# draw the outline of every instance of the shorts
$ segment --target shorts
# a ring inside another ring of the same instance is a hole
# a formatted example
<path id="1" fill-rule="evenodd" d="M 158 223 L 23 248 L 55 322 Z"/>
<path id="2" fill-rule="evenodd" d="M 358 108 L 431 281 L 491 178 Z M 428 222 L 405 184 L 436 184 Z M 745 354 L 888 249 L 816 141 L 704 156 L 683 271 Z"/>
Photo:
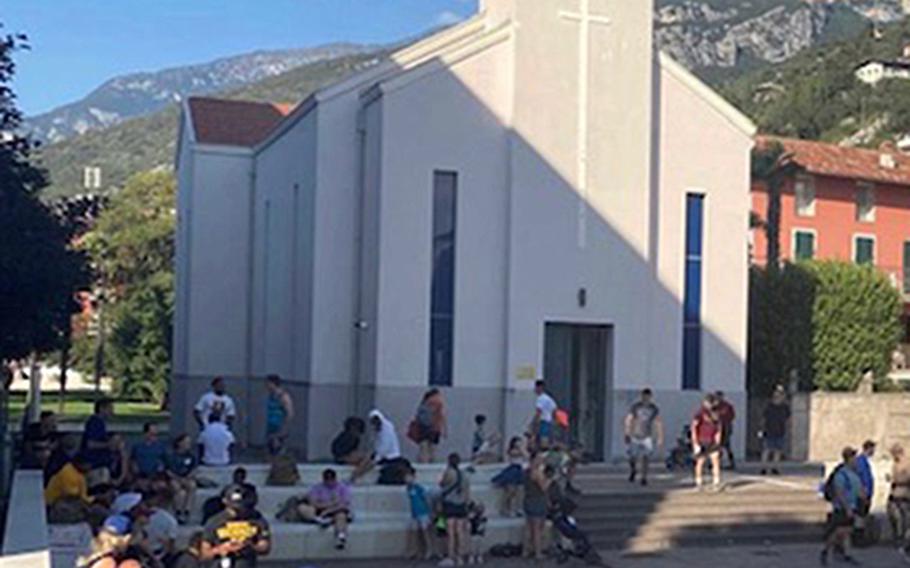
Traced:
<path id="1" fill-rule="evenodd" d="M 853 528 L 853 519 L 848 515 L 846 511 L 839 509 L 835 509 L 830 513 L 829 513 L 827 518 L 829 527 L 834 529 L 841 528 Z"/>
<path id="2" fill-rule="evenodd" d="M 767 435 L 764 439 L 764 449 L 768 451 L 776 451 L 783 452 L 785 444 L 785 437 L 767 437 Z"/>
<path id="3" fill-rule="evenodd" d="M 650 458 L 654 452 L 654 443 L 651 437 L 645 438 L 631 438 L 627 450 L 628 454 L 631 459 Z"/>
<path id="4" fill-rule="evenodd" d="M 547 518 L 548 508 L 546 500 L 534 500 L 530 501 L 526 500 L 523 507 L 524 511 L 526 517 L 532 519 L 543 519 Z"/>
<path id="5" fill-rule="evenodd" d="M 416 517 L 412 517 L 412 528 L 416 530 L 426 530 L 430 528 L 432 524 L 431 519 L 429 515 L 421 515 Z"/>
<path id="6" fill-rule="evenodd" d="M 418 443 L 429 442 L 433 445 L 439 445 L 441 438 L 441 433 L 428 426 L 420 425 L 418 422 Z"/>
<path id="7" fill-rule="evenodd" d="M 468 509 L 467 504 L 456 504 L 443 501 L 442 508 L 443 515 L 448 519 L 466 519 L 468 516 Z"/>
<path id="8" fill-rule="evenodd" d="M 712 441 L 710 442 L 699 442 L 700 449 L 701 451 L 694 457 L 706 457 L 719 452 L 722 447 Z"/>
<path id="9" fill-rule="evenodd" d="M 544 421 L 539 422 L 538 435 L 539 439 L 550 439 L 552 435 L 552 431 L 553 427 L 552 422 Z"/>

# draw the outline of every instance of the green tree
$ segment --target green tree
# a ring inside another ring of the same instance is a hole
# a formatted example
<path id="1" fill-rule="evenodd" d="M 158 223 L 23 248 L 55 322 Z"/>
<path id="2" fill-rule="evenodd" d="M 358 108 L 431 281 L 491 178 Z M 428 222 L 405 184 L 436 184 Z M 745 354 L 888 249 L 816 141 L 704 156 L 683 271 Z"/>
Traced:
<path id="1" fill-rule="evenodd" d="M 114 195 L 94 227 L 85 237 L 84 246 L 90 253 L 97 276 L 105 313 L 105 330 L 109 338 L 106 349 L 107 373 L 114 377 L 117 390 L 124 395 L 161 401 L 165 394 L 170 373 L 172 320 L 174 301 L 174 278 L 173 274 L 176 184 L 170 172 L 152 171 L 138 174 L 129 179 L 123 190 Z"/>
<path id="2" fill-rule="evenodd" d="M 881 384 L 889 372 L 891 356 L 901 337 L 900 316 L 903 310 L 900 295 L 886 276 L 872 267 L 842 262 L 827 261 L 784 264 L 780 270 L 753 268 L 751 276 L 749 338 L 749 389 L 751 393 L 767 395 L 774 384 L 787 379 L 793 371 L 800 377 L 800 388 L 850 392 L 855 389 L 864 371 L 871 369 Z"/>
<path id="3" fill-rule="evenodd" d="M 766 188 L 768 195 L 768 202 L 765 220 L 761 225 L 765 229 L 767 243 L 766 262 L 768 266 L 778 267 L 780 257 L 780 236 L 781 190 L 787 166 L 786 161 L 787 156 L 783 147 L 780 143 L 775 141 L 762 147 L 757 147 L 752 151 L 751 168 L 752 180 L 761 182 Z"/>
<path id="4" fill-rule="evenodd" d="M 891 356 L 901 337 L 900 318 L 903 306 L 899 292 L 892 285 L 887 276 L 870 266 L 860 266 L 848 263 L 827 261 L 807 264 L 806 269 L 812 275 L 815 289 L 812 320 L 813 338 L 813 373 L 815 385 L 822 389 L 839 391 L 855 389 L 864 371 L 871 368 L 878 380 L 884 379 L 890 369 Z"/>
<path id="5" fill-rule="evenodd" d="M 7 35 L 0 38 L 0 132 L 3 136 L 0 140 L 0 361 L 21 358 L 33 352 L 57 349 L 68 335 L 70 317 L 79 308 L 74 292 L 86 281 L 86 268 L 83 256 L 69 247 L 70 234 L 53 212 L 38 199 L 38 193 L 47 183 L 44 172 L 33 164 L 31 158 L 35 145 L 29 138 L 21 136 L 22 115 L 15 104 L 16 97 L 10 86 L 15 72 L 15 66 L 12 56 L 18 49 L 27 48 L 25 35 Z"/>

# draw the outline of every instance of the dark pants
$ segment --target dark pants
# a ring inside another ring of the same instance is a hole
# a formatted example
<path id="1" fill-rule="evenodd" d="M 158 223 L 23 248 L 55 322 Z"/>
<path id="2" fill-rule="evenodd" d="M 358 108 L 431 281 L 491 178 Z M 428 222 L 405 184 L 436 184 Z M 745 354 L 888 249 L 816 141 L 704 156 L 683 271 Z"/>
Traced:
<path id="1" fill-rule="evenodd" d="M 721 461 L 723 461 L 725 453 L 728 457 L 731 468 L 735 468 L 735 457 L 732 448 L 732 437 L 733 429 L 732 424 L 724 426 L 724 431 L 722 435 L 721 446 Z"/>

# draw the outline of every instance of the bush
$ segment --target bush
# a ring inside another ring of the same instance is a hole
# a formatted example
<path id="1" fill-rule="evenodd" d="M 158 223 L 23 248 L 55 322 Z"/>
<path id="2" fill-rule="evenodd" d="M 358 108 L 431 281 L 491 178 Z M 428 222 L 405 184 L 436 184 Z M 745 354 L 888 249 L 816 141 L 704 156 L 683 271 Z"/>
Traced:
<path id="1" fill-rule="evenodd" d="M 773 385 L 786 380 L 794 370 L 800 378 L 800 388 L 851 392 L 858 384 L 865 369 L 872 369 L 879 380 L 884 379 L 890 368 L 891 356 L 901 337 L 902 299 L 886 277 L 873 268 L 842 262 L 825 261 L 784 265 L 781 269 L 753 268 L 751 276 L 750 315 L 749 388 L 752 394 L 768 394 Z"/>

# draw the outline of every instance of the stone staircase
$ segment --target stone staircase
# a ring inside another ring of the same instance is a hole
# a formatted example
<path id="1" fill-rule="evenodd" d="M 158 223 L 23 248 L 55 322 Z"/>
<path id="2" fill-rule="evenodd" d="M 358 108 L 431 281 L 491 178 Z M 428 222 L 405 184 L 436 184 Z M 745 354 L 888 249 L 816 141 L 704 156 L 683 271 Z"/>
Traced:
<path id="1" fill-rule="evenodd" d="M 348 467 L 311 464 L 297 466 L 302 480 L 295 487 L 269 487 L 265 483 L 269 467 L 260 464 L 243 466 L 248 470 L 248 481 L 257 485 L 259 500 L 258 510 L 270 521 L 273 537 L 273 546 L 268 562 L 311 560 L 367 559 L 405 557 L 406 535 L 410 525 L 409 507 L 404 486 L 376 486 L 376 471 L 351 488 L 355 519 L 349 530 L 348 547 L 343 551 L 335 550 L 332 532 L 312 525 L 282 523 L 274 520 L 278 510 L 288 497 L 305 494 L 309 487 L 321 480 L 321 473 L 327 466 L 337 470 L 340 479 L 346 479 L 352 469 Z M 484 503 L 488 516 L 487 539 L 490 544 L 501 542 L 521 542 L 523 519 L 504 518 L 499 515 L 499 491 L 490 485 L 490 480 L 503 465 L 479 466 L 471 476 L 472 499 Z M 220 487 L 230 482 L 232 468 L 202 468 L 199 475 L 218 483 L 219 489 L 202 489 L 198 492 L 191 525 L 181 528 L 184 539 L 200 528 L 202 504 L 207 498 L 218 495 Z M 425 465 L 415 464 L 418 481 L 428 489 L 437 487 L 443 471 L 442 464 Z"/>
<path id="2" fill-rule="evenodd" d="M 726 474 L 723 492 L 699 492 L 694 490 L 690 475 L 653 475 L 649 487 L 629 484 L 623 471 L 596 465 L 580 472 L 579 483 L 584 492 L 576 518 L 599 550 L 622 550 L 629 553 L 646 553 L 674 547 L 700 547 L 757 545 L 816 542 L 820 539 L 828 507 L 817 491 L 824 473 L 820 466 L 785 466 L 782 476 L 766 477 L 758 476 L 757 468 L 751 467 L 735 474 Z"/>
<path id="3" fill-rule="evenodd" d="M 725 491 L 716 494 L 694 492 L 690 475 L 659 473 L 651 477 L 651 485 L 645 488 L 627 483 L 625 468 L 601 464 L 581 467 L 576 481 L 583 491 L 576 517 L 597 548 L 635 553 L 653 552 L 671 547 L 692 546 L 698 547 L 817 542 L 828 509 L 816 490 L 824 474 L 820 466 L 784 465 L 782 477 L 760 477 L 755 467 L 726 476 Z M 375 473 L 352 488 L 355 522 L 351 525 L 348 549 L 336 552 L 331 532 L 311 525 L 280 523 L 273 518 L 286 498 L 304 493 L 313 484 L 318 482 L 325 465 L 300 465 L 301 483 L 294 487 L 269 487 L 265 485 L 268 467 L 248 464 L 249 480 L 259 487 L 259 510 L 272 522 L 273 549 L 268 562 L 388 558 L 403 557 L 410 516 L 404 487 L 375 485 Z M 484 503 L 490 519 L 485 545 L 506 542 L 521 543 L 524 520 L 499 516 L 500 493 L 488 482 L 503 466 L 480 466 L 471 477 L 473 498 Z M 416 465 L 419 481 L 428 488 L 437 486 L 443 467 L 436 465 Z M 222 485 L 229 482 L 232 468 L 204 468 L 200 474 Z M 193 523 L 201 522 L 201 505 L 206 498 L 217 495 L 220 489 L 206 489 L 199 492 Z M 344 480 L 351 468 L 332 466 Z M 186 537 L 199 525 L 182 528 Z"/>

